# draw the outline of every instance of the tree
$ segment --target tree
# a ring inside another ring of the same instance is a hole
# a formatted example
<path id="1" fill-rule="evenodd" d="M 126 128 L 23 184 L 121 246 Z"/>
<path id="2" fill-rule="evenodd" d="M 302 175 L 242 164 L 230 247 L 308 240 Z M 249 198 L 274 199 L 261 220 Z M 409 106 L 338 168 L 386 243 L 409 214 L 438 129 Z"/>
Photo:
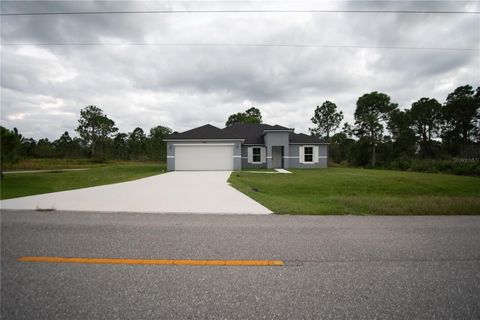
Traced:
<path id="1" fill-rule="evenodd" d="M 146 136 L 143 130 L 139 127 L 137 127 L 128 135 L 128 139 L 129 153 L 130 159 L 137 159 L 135 160 L 143 159 L 145 155 L 146 147 Z"/>
<path id="2" fill-rule="evenodd" d="M 0 175 L 3 179 L 3 168 L 6 163 L 12 163 L 18 160 L 18 151 L 20 144 L 21 135 L 18 134 L 18 131 L 15 127 L 13 131 L 3 127 L 4 126 L 0 126 L 0 148 L 1 146 L 0 153 L 1 157 L 0 162 Z"/>
<path id="3" fill-rule="evenodd" d="M 340 123 L 343 119 L 343 111 L 336 112 L 337 108 L 336 104 L 329 101 L 325 101 L 321 106 L 317 106 L 314 112 L 314 117 L 311 118 L 311 121 L 317 126 L 314 128 L 309 128 L 311 134 L 319 138 L 325 138 L 329 141 L 330 133 L 333 133 L 339 127 Z"/>
<path id="4" fill-rule="evenodd" d="M 149 155 L 151 159 L 162 160 L 166 159 L 167 152 L 166 147 L 166 142 L 163 141 L 166 137 L 172 134 L 172 129 L 160 125 L 150 129 L 149 140 Z"/>
<path id="5" fill-rule="evenodd" d="M 350 163 L 357 166 L 368 166 L 369 163 L 371 163 L 371 152 L 369 149 L 371 146 L 371 142 L 368 136 L 362 136 L 354 143 L 350 151 L 351 160 L 349 160 Z"/>
<path id="6" fill-rule="evenodd" d="M 88 156 L 88 150 L 85 146 L 84 142 L 81 138 L 77 137 L 75 137 L 72 139 L 70 152 L 68 156 L 72 157 L 72 158 L 76 157 L 77 158 L 84 158 Z"/>
<path id="7" fill-rule="evenodd" d="M 476 105 L 477 105 L 477 115 L 475 120 L 474 121 L 474 142 L 476 143 L 480 143 L 480 87 L 477 87 L 476 92 L 474 97 Z"/>
<path id="8" fill-rule="evenodd" d="M 447 100 L 442 110 L 442 117 L 444 121 L 444 125 L 442 135 L 442 139 L 447 145 L 453 155 L 459 154 L 471 143 L 478 140 L 479 130 L 478 126 L 480 106 L 479 92 L 480 88 L 477 88 L 477 94 L 470 85 L 466 85 L 457 88 L 447 96 Z"/>
<path id="9" fill-rule="evenodd" d="M 72 138 L 67 130 L 60 136 L 60 138 L 56 140 L 52 143 L 55 149 L 56 156 L 64 158 L 71 158 L 84 157 L 86 152 L 84 147 L 82 145 L 82 140 L 76 137 Z"/>
<path id="10" fill-rule="evenodd" d="M 158 140 L 162 140 L 173 133 L 172 129 L 169 128 L 164 126 L 158 125 L 158 126 L 151 128 L 149 134 L 149 138 L 152 139 Z"/>
<path id="11" fill-rule="evenodd" d="M 355 134 L 360 138 L 368 138 L 371 150 L 371 165 L 375 167 L 376 159 L 376 144 L 380 141 L 383 136 L 384 124 L 388 121 L 389 115 L 393 110 L 397 108 L 396 104 L 390 102 L 390 97 L 383 93 L 374 92 L 365 94 L 358 99 L 356 105 L 356 109 L 354 114 L 355 122 Z"/>
<path id="12" fill-rule="evenodd" d="M 65 157 L 69 155 L 71 152 L 74 146 L 73 145 L 73 141 L 68 132 L 69 131 L 65 131 L 61 136 L 61 137 L 53 142 L 53 144 L 55 147 L 57 155 L 61 157 Z"/>
<path id="13" fill-rule="evenodd" d="M 55 144 L 62 145 L 67 145 L 72 142 L 72 138 L 70 136 L 68 131 L 65 131 L 56 142 L 58 142 Z"/>
<path id="14" fill-rule="evenodd" d="M 437 100 L 424 97 L 413 103 L 409 112 L 412 125 L 417 140 L 420 146 L 420 154 L 425 157 L 433 157 L 434 153 L 433 148 L 434 144 L 433 139 L 439 130 L 441 123 L 441 105 Z"/>
<path id="15" fill-rule="evenodd" d="M 388 121 L 388 128 L 392 135 L 392 141 L 393 149 L 391 153 L 395 157 L 410 157 L 414 156 L 416 150 L 415 145 L 415 133 L 411 126 L 412 122 L 410 113 L 408 110 L 404 111 L 401 111 L 395 108 L 390 114 Z"/>
<path id="16" fill-rule="evenodd" d="M 128 159 L 128 145 L 127 141 L 128 135 L 125 133 L 117 132 L 113 139 L 112 146 L 113 157 L 116 159 L 120 159 L 124 160 Z"/>
<path id="17" fill-rule="evenodd" d="M 345 122 L 341 130 L 343 131 L 341 132 L 346 134 L 345 135 L 349 138 L 351 138 L 354 134 L 354 130 L 352 126 L 352 125 L 347 122 Z"/>
<path id="18" fill-rule="evenodd" d="M 21 143 L 19 150 L 19 153 L 20 157 L 27 157 L 25 158 L 34 157 L 35 155 L 35 151 L 37 143 L 35 139 L 31 138 L 22 138 Z"/>
<path id="19" fill-rule="evenodd" d="M 259 124 L 262 123 L 262 118 L 260 110 L 254 107 L 252 107 L 243 112 L 242 112 L 230 115 L 225 125 L 228 127 L 234 124 L 241 123 L 255 123 Z"/>
<path id="20" fill-rule="evenodd" d="M 115 127 L 115 122 L 107 117 L 100 108 L 90 105 L 80 111 L 80 119 L 78 120 L 79 124 L 76 130 L 87 146 L 90 150 L 90 157 L 100 159 L 104 158 L 104 150 L 106 144 L 112 135 L 114 133 L 119 130 Z"/>
<path id="21" fill-rule="evenodd" d="M 37 143 L 35 150 L 35 156 L 39 158 L 53 158 L 57 156 L 56 149 L 55 151 L 55 147 L 53 144 L 48 138 L 43 138 L 45 139 L 40 139 Z"/>
<path id="22" fill-rule="evenodd" d="M 352 148 L 356 141 L 352 139 L 344 132 L 340 132 L 333 135 L 330 140 L 329 153 L 329 158 L 333 161 L 337 163 L 344 161 L 351 161 L 351 152 Z"/>

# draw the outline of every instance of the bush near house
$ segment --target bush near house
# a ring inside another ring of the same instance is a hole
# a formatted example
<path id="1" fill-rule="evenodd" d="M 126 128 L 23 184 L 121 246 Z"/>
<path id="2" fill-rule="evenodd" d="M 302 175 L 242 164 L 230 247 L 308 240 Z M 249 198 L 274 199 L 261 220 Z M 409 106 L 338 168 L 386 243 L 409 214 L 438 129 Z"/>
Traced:
<path id="1" fill-rule="evenodd" d="M 436 173 L 443 173 L 459 175 L 480 176 L 480 159 L 456 159 L 446 160 L 424 159 L 401 159 L 397 160 L 394 160 L 389 163 L 384 168 L 392 170 L 423 172 Z"/>

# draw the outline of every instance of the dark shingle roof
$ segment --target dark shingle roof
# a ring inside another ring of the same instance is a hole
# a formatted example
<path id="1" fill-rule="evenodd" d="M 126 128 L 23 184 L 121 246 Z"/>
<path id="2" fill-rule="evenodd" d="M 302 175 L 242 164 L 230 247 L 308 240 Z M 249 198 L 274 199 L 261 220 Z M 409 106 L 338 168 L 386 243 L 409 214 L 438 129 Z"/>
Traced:
<path id="1" fill-rule="evenodd" d="M 221 129 L 208 124 L 203 126 L 180 133 L 176 133 L 169 136 L 166 140 L 187 140 L 192 139 L 196 140 L 207 139 L 244 139 L 244 144 L 264 144 L 264 134 L 266 130 L 272 131 L 279 130 L 290 130 L 289 139 L 289 143 L 304 143 L 319 144 L 324 142 L 314 137 L 304 134 L 297 134 L 293 132 L 293 129 L 277 125 L 272 126 L 267 124 L 237 124 Z"/>
<path id="2" fill-rule="evenodd" d="M 246 124 L 238 123 L 240 124 L 235 124 L 227 127 L 222 130 L 225 132 L 230 133 L 241 137 L 245 139 L 245 144 L 264 144 L 263 135 L 265 130 L 291 130 L 291 129 L 277 125 L 273 126 L 266 124 Z"/>
<path id="3" fill-rule="evenodd" d="M 271 127 L 264 130 L 288 130 L 293 131 L 293 129 L 285 127 L 278 125 L 271 126 L 267 125 L 265 125 Z"/>
<path id="4" fill-rule="evenodd" d="M 263 135 L 265 130 L 291 130 L 289 137 L 289 143 L 306 143 L 319 144 L 323 142 L 315 137 L 304 134 L 298 134 L 294 133 L 292 129 L 278 125 L 273 126 L 266 124 L 234 124 L 234 125 L 224 128 L 223 131 L 231 133 L 241 137 L 245 139 L 245 144 L 264 144 L 264 139 Z"/>
<path id="5" fill-rule="evenodd" d="M 301 134 L 291 133 L 290 134 L 289 139 L 290 143 L 309 143 L 316 144 L 325 143 L 316 137 L 300 133 Z"/>
<path id="6" fill-rule="evenodd" d="M 199 127 L 180 133 L 173 134 L 168 136 L 166 140 L 172 140 L 193 139 L 243 139 L 243 138 L 231 133 L 226 132 L 214 126 L 208 124 L 203 126 Z"/>

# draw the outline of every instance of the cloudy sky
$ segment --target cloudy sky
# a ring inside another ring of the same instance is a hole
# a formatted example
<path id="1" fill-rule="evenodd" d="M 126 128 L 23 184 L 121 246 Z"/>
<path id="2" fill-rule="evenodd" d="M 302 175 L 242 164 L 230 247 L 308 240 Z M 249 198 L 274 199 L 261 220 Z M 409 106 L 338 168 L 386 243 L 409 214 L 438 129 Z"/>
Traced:
<path id="1" fill-rule="evenodd" d="M 80 109 L 91 104 L 100 106 L 124 133 L 141 126 L 146 132 L 152 127 L 163 124 L 179 132 L 208 123 L 222 127 L 230 114 L 242 111 L 252 106 L 260 108 L 265 123 L 282 125 L 295 128 L 297 132 L 308 132 L 315 106 L 326 100 L 334 101 L 345 114 L 345 121 L 352 122 L 356 99 L 366 92 L 377 91 L 385 92 L 404 109 L 423 96 L 433 97 L 443 102 L 449 92 L 462 85 L 480 86 L 480 14 L 449 14 L 274 12 L 222 12 L 192 13 L 63 15 L 49 15 L 1 16 L 1 125 L 10 128 L 16 127 L 27 137 L 57 139 L 65 130 L 74 136 Z M 479 1 L 293 1 L 29 1 L 1 2 L 1 13 L 49 12 L 170 10 L 177 11 L 213 10 L 223 11 L 234 10 L 377 10 L 480 11 Z"/>

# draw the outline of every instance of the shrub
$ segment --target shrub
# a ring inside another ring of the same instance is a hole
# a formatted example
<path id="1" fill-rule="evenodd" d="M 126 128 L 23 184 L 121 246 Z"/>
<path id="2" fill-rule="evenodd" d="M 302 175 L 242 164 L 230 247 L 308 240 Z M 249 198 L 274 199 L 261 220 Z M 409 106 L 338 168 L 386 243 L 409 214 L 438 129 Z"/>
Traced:
<path id="1" fill-rule="evenodd" d="M 442 173 L 461 175 L 480 176 L 480 161 L 476 160 L 454 159 L 443 160 L 425 159 L 398 159 L 391 161 L 383 167 L 390 170 L 411 171 L 421 172 Z"/>

